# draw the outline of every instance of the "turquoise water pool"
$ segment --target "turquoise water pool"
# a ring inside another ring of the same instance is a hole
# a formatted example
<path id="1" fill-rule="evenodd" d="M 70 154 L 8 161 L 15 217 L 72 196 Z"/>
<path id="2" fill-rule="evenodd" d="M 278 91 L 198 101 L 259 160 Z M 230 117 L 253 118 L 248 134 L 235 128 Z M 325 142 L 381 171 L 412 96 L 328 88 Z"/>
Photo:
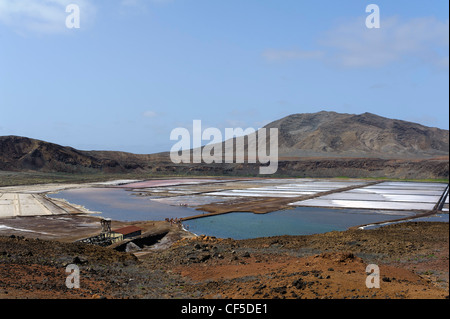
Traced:
<path id="1" fill-rule="evenodd" d="M 185 221 L 183 224 L 188 230 L 198 235 L 202 234 L 215 237 L 226 238 L 243 239 L 284 235 L 307 235 L 332 231 L 336 231 L 345 230 L 350 227 L 364 224 L 396 219 L 414 215 L 413 213 L 395 212 L 385 212 L 381 213 L 377 211 L 348 209 L 330 209 L 306 207 L 298 207 L 298 208 L 263 214 L 244 213 L 240 212 L 213 216 Z"/>
<path id="2" fill-rule="evenodd" d="M 239 212 L 213 216 L 190 220 L 183 222 L 185 228 L 198 235 L 202 234 L 224 238 L 242 239 L 283 235 L 305 235 L 344 230 L 350 227 L 383 221 L 392 220 L 414 215 L 414 212 L 387 211 L 348 209 L 316 208 L 311 207 L 296 207 L 296 208 L 264 214 L 243 213 Z M 135 196 L 129 191 L 123 189 L 107 188 L 83 188 L 66 190 L 55 194 L 48 195 L 49 197 L 65 199 L 71 203 L 81 205 L 92 211 L 101 212 L 99 216 L 121 221 L 163 220 L 167 218 L 181 218 L 200 214 L 194 208 L 179 206 L 173 206 L 153 201 L 148 197 Z"/>

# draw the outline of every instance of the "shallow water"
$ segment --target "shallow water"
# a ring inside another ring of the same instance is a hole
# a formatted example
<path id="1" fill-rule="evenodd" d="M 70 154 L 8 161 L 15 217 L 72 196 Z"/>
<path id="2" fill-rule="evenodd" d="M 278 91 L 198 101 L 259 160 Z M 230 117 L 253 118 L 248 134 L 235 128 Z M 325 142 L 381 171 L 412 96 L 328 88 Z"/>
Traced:
<path id="1" fill-rule="evenodd" d="M 243 239 L 284 235 L 306 235 L 345 230 L 349 227 L 388 220 L 392 220 L 414 215 L 414 213 L 396 212 L 382 212 L 366 210 L 346 209 L 336 209 L 305 207 L 296 207 L 298 208 L 264 214 L 243 213 L 241 212 L 213 216 L 186 221 L 182 223 L 188 230 L 198 235 L 202 234 L 215 237 L 226 238 Z"/>
<path id="2" fill-rule="evenodd" d="M 242 213 L 231 213 L 185 221 L 183 225 L 190 231 L 198 235 L 202 234 L 224 238 L 242 239 L 283 235 L 304 235 L 334 231 L 344 230 L 352 226 L 397 219 L 414 215 L 414 212 L 347 209 L 340 209 L 309 207 L 296 207 L 296 208 L 264 214 Z M 163 220 L 167 218 L 179 218 L 197 215 L 201 212 L 189 207 L 169 205 L 149 199 L 156 197 L 147 197 L 135 196 L 132 192 L 118 188 L 83 188 L 62 191 L 48 196 L 54 198 L 62 198 L 71 203 L 80 205 L 92 211 L 101 212 L 99 216 L 121 221 Z"/>
<path id="3" fill-rule="evenodd" d="M 91 211 L 102 213 L 98 215 L 106 218 L 110 218 L 114 220 L 124 221 L 163 220 L 166 218 L 178 218 L 196 215 L 200 212 L 188 207 L 181 207 L 167 205 L 150 200 L 151 197 L 134 196 L 131 192 L 124 189 L 116 188 L 82 188 L 80 189 L 73 189 L 62 191 L 58 193 L 49 195 L 47 197 L 64 199 L 71 203 L 83 206 Z"/>

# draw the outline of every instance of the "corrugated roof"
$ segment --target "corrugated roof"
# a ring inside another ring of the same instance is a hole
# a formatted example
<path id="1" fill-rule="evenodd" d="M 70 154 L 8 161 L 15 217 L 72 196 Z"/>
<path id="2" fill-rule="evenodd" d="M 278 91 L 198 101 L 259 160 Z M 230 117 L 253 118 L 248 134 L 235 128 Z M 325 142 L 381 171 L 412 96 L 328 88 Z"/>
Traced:
<path id="1" fill-rule="evenodd" d="M 124 234 L 122 235 L 126 235 L 134 232 L 141 231 L 142 231 L 142 229 L 136 226 L 127 226 L 125 227 L 113 230 L 114 232 Z"/>

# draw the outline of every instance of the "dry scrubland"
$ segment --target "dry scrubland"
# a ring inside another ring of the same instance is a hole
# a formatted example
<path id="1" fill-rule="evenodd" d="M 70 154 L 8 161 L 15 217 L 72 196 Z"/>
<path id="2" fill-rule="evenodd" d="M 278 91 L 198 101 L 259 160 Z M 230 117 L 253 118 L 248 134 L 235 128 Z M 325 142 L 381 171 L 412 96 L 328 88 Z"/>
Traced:
<path id="1" fill-rule="evenodd" d="M 81 244 L 66 243 L 13 236 L 0 238 L 0 298 L 244 298 L 381 298 L 403 299 L 408 298 L 448 298 L 449 229 L 448 223 L 408 222 L 371 230 L 353 230 L 308 236 L 285 236 L 244 240 L 220 239 L 205 237 L 177 240 L 172 247 L 159 250 L 150 250 L 138 257 L 130 253 L 118 252 L 111 249 Z M 380 289 L 368 289 L 365 285 L 365 268 L 370 262 L 380 266 L 381 284 Z M 65 287 L 65 266 L 71 263 L 78 264 L 81 274 L 80 289 L 69 289 Z"/>

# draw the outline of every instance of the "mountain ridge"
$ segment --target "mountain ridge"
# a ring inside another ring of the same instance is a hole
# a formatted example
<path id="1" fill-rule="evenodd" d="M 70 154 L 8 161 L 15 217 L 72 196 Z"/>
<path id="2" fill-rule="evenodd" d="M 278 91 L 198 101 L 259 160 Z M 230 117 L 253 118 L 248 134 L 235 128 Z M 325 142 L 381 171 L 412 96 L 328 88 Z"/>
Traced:
<path id="1" fill-rule="evenodd" d="M 323 112 L 293 114 L 267 124 L 264 128 L 278 128 L 279 146 L 279 173 L 284 175 L 313 176 L 377 176 L 408 177 L 417 175 L 423 178 L 448 178 L 448 155 L 449 135 L 448 130 L 427 127 L 420 124 L 399 120 L 384 118 L 371 113 L 351 114 L 321 111 Z M 122 173 L 137 172 L 165 174 L 259 175 L 254 171 L 259 164 L 216 163 L 210 164 L 171 163 L 168 152 L 149 154 L 136 154 L 118 151 L 86 151 L 30 138 L 17 136 L 0 136 L 0 171 L 26 171 L 59 172 L 78 174 L 89 173 Z"/>
<path id="2" fill-rule="evenodd" d="M 366 112 L 362 114 L 351 114 L 321 111 L 323 112 L 293 114 L 267 124 L 264 128 L 278 128 L 279 134 L 279 156 L 289 156 L 359 157 L 380 158 L 430 158 L 438 156 L 448 156 L 449 140 L 449 131 L 402 120 L 390 119 Z"/>

